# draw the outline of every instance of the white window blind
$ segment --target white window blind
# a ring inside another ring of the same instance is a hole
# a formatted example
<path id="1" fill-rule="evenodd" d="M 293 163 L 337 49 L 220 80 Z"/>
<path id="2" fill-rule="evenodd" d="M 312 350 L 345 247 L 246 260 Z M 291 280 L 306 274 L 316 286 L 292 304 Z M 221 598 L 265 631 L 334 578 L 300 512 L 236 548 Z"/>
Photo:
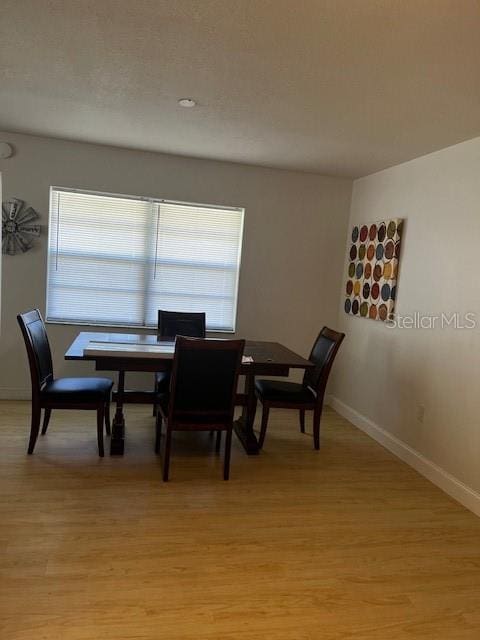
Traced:
<path id="1" fill-rule="evenodd" d="M 53 322 L 113 326 L 156 327 L 158 309 L 177 311 L 206 312 L 207 330 L 234 331 L 243 226 L 243 209 L 211 206 L 79 191 L 51 187 L 47 291 L 47 320 Z"/>

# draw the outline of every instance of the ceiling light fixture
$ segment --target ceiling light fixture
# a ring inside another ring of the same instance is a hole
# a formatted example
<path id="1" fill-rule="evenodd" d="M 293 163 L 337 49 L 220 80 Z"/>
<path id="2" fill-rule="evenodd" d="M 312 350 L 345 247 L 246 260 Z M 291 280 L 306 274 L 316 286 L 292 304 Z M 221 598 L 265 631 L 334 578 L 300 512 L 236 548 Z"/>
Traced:
<path id="1" fill-rule="evenodd" d="M 182 107 L 187 108 L 191 108 L 195 106 L 196 106 L 196 102 L 193 99 L 189 98 L 178 99 L 178 104 Z"/>

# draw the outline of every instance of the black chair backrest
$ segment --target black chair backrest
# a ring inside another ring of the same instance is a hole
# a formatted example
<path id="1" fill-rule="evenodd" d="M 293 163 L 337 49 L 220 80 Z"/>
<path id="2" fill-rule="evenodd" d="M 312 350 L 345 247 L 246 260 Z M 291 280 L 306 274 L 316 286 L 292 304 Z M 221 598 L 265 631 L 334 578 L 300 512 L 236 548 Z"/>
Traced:
<path id="1" fill-rule="evenodd" d="M 327 327 L 323 327 L 313 346 L 309 359 L 316 367 L 306 370 L 304 375 L 303 382 L 304 386 L 311 387 L 317 394 L 317 396 L 323 396 L 331 369 L 336 355 L 341 344 L 346 334 L 337 332 Z"/>
<path id="2" fill-rule="evenodd" d="M 170 311 L 158 310 L 158 335 L 162 337 L 170 337 L 174 338 L 178 335 L 201 338 L 205 338 L 206 330 L 206 318 L 205 313 L 173 312 Z"/>
<path id="3" fill-rule="evenodd" d="M 22 314 L 17 315 L 17 320 L 20 326 L 24 339 L 28 356 L 33 393 L 39 393 L 45 385 L 53 379 L 53 367 L 50 347 L 43 319 L 38 309 L 33 310 Z"/>
<path id="4" fill-rule="evenodd" d="M 175 421 L 192 422 L 224 422 L 233 420 L 238 378 L 245 342 L 244 340 L 209 340 L 177 336 L 171 378 L 171 387 L 170 418 Z"/>

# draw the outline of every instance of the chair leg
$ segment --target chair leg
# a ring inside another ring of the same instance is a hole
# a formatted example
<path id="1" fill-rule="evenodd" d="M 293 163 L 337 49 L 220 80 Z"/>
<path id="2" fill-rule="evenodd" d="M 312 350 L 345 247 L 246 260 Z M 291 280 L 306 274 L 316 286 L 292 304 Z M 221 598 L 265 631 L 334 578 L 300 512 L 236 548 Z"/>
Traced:
<path id="1" fill-rule="evenodd" d="M 259 439 L 258 444 L 261 449 L 264 443 L 265 438 L 267 429 L 269 414 L 269 410 L 270 408 L 268 404 L 263 404 L 261 427 Z"/>
<path id="2" fill-rule="evenodd" d="M 108 400 L 105 404 L 105 430 L 107 435 L 109 436 L 111 435 L 111 431 L 110 410 L 110 400 Z"/>
<path id="3" fill-rule="evenodd" d="M 163 482 L 167 482 L 169 478 L 170 450 L 171 452 L 171 440 L 172 432 L 170 426 L 167 421 L 166 439 L 163 466 Z"/>
<path id="4" fill-rule="evenodd" d="M 104 446 L 103 437 L 104 421 L 105 405 L 102 403 L 97 409 L 97 433 L 98 451 L 100 457 L 104 457 Z"/>
<path id="5" fill-rule="evenodd" d="M 230 466 L 231 451 L 232 435 L 232 426 L 227 431 L 226 435 L 224 465 L 224 480 L 229 480 Z M 220 431 L 218 433 L 222 434 Z"/>
<path id="6" fill-rule="evenodd" d="M 42 427 L 41 434 L 44 435 L 46 434 L 51 414 L 51 409 L 47 407 L 44 411 L 44 418 Z"/>
<path id="7" fill-rule="evenodd" d="M 216 453 L 219 453 L 221 445 L 222 434 L 223 433 L 219 430 L 216 435 L 216 444 L 215 449 Z"/>
<path id="8" fill-rule="evenodd" d="M 313 423 L 314 447 L 318 451 L 320 447 L 320 422 L 322 411 L 321 407 L 314 410 Z"/>
<path id="9" fill-rule="evenodd" d="M 300 429 L 301 433 L 305 433 L 305 409 L 300 409 L 299 412 Z"/>
<path id="10" fill-rule="evenodd" d="M 162 426 L 163 422 L 162 417 L 160 412 L 157 412 L 156 416 L 155 427 L 155 453 L 158 454 L 160 453 Z"/>
<path id="11" fill-rule="evenodd" d="M 154 381 L 154 386 L 153 390 L 154 394 L 154 398 L 152 412 L 153 417 L 156 417 L 159 411 L 157 403 L 157 397 L 159 393 L 159 386 L 155 376 Z"/>
<path id="12" fill-rule="evenodd" d="M 41 417 L 41 408 L 36 404 L 32 404 L 31 427 L 29 443 L 28 448 L 28 453 L 29 455 L 33 454 L 39 430 Z"/>

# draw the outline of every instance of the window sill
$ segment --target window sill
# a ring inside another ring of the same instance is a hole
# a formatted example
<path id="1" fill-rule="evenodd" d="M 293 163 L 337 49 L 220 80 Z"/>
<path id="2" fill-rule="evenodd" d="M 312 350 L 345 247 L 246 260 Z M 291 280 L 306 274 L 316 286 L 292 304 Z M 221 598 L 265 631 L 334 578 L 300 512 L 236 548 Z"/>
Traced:
<path id="1" fill-rule="evenodd" d="M 134 333 L 139 331 L 152 332 L 156 332 L 156 326 L 129 325 L 115 324 L 97 324 L 78 322 L 54 320 L 45 319 L 45 323 L 48 325 L 56 325 L 77 327 L 75 326 L 91 328 L 94 330 L 104 330 L 106 331 L 110 329 L 127 329 Z M 235 334 L 235 329 L 212 329 L 206 328 L 206 334 Z"/>

